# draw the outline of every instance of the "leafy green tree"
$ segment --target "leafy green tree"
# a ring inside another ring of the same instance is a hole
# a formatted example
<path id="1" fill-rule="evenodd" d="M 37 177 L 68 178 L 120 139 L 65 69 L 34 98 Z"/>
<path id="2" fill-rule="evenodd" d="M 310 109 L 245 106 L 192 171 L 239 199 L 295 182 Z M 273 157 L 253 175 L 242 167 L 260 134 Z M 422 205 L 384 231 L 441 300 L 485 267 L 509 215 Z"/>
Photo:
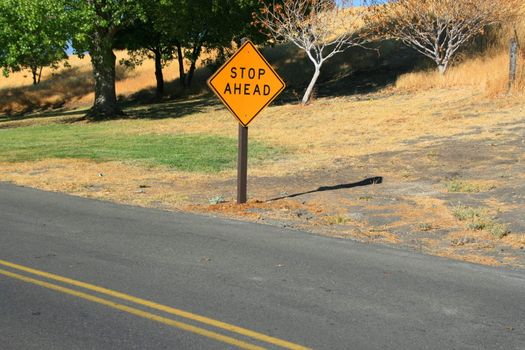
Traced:
<path id="1" fill-rule="evenodd" d="M 108 119 L 124 114 L 117 102 L 115 83 L 115 71 L 116 57 L 113 51 L 117 42 L 117 34 L 133 25 L 137 21 L 144 18 L 144 12 L 140 2 L 133 0 L 64 0 L 68 3 L 65 12 L 69 14 L 74 25 L 73 38 L 73 45 L 76 52 L 80 54 L 88 52 L 91 59 L 95 83 L 95 102 L 88 115 L 91 119 Z"/>
<path id="2" fill-rule="evenodd" d="M 221 52 L 232 46 L 232 42 L 238 42 L 245 36 L 262 37 L 252 28 L 252 13 L 259 9 L 259 0 L 159 0 L 165 8 L 164 14 L 173 21 L 164 21 L 170 24 L 170 34 L 177 39 L 177 56 L 179 60 L 180 77 L 182 85 L 191 86 L 197 62 L 204 50 L 217 49 Z M 184 71 L 183 58 L 188 60 L 190 64 L 188 72 Z"/>
<path id="3" fill-rule="evenodd" d="M 165 88 L 163 69 L 173 58 L 176 48 L 174 39 L 159 35 L 151 25 L 151 23 L 145 22 L 135 26 L 129 30 L 125 32 L 123 36 L 119 38 L 118 48 L 127 49 L 129 58 L 125 59 L 121 59 L 120 64 L 133 68 L 142 64 L 145 59 L 153 59 L 155 63 L 156 91 L 155 96 L 157 100 L 161 100 L 164 96 Z"/>
<path id="4" fill-rule="evenodd" d="M 180 43 L 176 37 L 179 34 L 174 31 L 175 26 L 174 15 L 178 8 L 169 8 L 168 5 L 158 1 L 153 2 L 148 0 L 142 0 L 142 5 L 144 12 L 144 17 L 141 21 L 137 21 L 133 26 L 118 35 L 118 49 L 128 49 L 129 59 L 124 59 L 119 63 L 132 67 L 139 65 L 146 59 L 153 59 L 155 63 L 156 89 L 156 99 L 161 100 L 164 95 L 164 81 L 163 68 L 173 59 L 180 47 Z"/>
<path id="5" fill-rule="evenodd" d="M 218 50 L 220 58 L 226 56 L 233 42 L 240 43 L 240 39 L 247 36 L 256 41 L 266 40 L 259 30 L 251 25 L 253 12 L 259 9 L 258 0 L 162 0 L 158 1 L 140 0 L 145 14 L 145 20 L 135 24 L 133 28 L 123 33 L 122 38 L 122 47 L 131 50 L 130 59 L 123 62 L 133 65 L 142 63 L 143 59 L 150 58 L 155 60 L 157 85 L 156 94 L 157 98 L 162 98 L 164 86 L 162 70 L 165 64 L 176 57 L 178 61 L 180 83 L 183 88 L 191 85 L 198 60 L 204 50 Z M 190 63 L 189 72 L 185 71 L 185 59 Z"/>
<path id="6" fill-rule="evenodd" d="M 69 22 L 64 7 L 64 2 L 60 0 L 0 0 L 0 63 L 6 76 L 12 71 L 19 71 L 27 68 L 32 72 L 33 84 L 39 84 L 43 67 L 50 66 L 57 69 L 60 62 L 68 58 L 66 53 L 68 36 L 67 26 Z"/>

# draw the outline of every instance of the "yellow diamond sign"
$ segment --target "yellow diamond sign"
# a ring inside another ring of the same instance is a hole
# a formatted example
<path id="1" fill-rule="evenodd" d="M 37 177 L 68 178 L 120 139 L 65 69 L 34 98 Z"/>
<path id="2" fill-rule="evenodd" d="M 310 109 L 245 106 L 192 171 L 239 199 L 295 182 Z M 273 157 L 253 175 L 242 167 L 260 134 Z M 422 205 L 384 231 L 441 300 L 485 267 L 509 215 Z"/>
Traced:
<path id="1" fill-rule="evenodd" d="M 252 42 L 246 41 L 236 53 L 209 79 L 208 84 L 210 87 L 239 121 L 245 127 L 284 90 L 285 84 L 253 44 Z"/>

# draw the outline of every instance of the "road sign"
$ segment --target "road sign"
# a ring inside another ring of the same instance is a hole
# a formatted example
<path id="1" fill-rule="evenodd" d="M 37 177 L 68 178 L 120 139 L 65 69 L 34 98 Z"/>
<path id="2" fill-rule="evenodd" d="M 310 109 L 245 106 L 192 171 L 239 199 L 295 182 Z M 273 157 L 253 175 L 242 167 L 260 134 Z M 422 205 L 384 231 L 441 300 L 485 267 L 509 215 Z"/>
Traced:
<path id="1" fill-rule="evenodd" d="M 245 127 L 266 107 L 284 90 L 285 84 L 253 44 L 247 39 L 238 51 L 209 79 L 208 84 L 210 87 L 239 121 Z"/>

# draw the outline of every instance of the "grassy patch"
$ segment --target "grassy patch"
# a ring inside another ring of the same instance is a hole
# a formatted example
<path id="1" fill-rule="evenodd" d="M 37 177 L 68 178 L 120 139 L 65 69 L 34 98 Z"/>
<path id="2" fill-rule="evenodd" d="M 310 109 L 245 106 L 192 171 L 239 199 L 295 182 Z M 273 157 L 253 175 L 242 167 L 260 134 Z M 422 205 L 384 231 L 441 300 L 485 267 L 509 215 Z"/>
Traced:
<path id="1" fill-rule="evenodd" d="M 428 223 L 420 223 L 418 226 L 419 230 L 425 232 L 426 232 L 430 231 L 434 229 L 434 226 L 432 224 Z"/>
<path id="2" fill-rule="evenodd" d="M 352 221 L 352 219 L 345 216 L 335 215 L 337 216 L 328 216 L 324 217 L 324 221 L 329 225 L 345 225 L 350 222 Z"/>
<path id="3" fill-rule="evenodd" d="M 511 233 L 511 231 L 506 224 L 495 223 L 491 223 L 493 224 L 488 228 L 488 230 L 492 235 L 493 236 L 499 239 L 503 238 Z"/>
<path id="4" fill-rule="evenodd" d="M 136 161 L 146 165 L 153 166 L 159 165 L 186 171 L 211 172 L 217 172 L 236 167 L 237 140 L 233 138 L 207 135 L 128 134 L 123 130 L 118 131 L 118 124 L 103 123 L 94 125 L 50 125 L 0 130 L 0 161 L 11 162 L 33 161 L 57 158 L 76 158 L 100 161 Z M 278 149 L 269 147 L 253 141 L 249 146 L 250 160 L 260 160 L 270 158 L 283 151 Z"/>
<path id="5" fill-rule="evenodd" d="M 453 214 L 458 220 L 462 221 L 471 220 L 477 218 L 479 218 L 484 215 L 484 213 L 483 209 L 479 208 L 474 208 L 461 205 L 458 205 L 453 208 Z"/>
<path id="6" fill-rule="evenodd" d="M 462 181 L 457 179 L 453 179 L 445 183 L 446 190 L 450 193 L 479 193 L 479 192 L 491 190 L 495 188 L 493 185 L 483 185 Z"/>
<path id="7" fill-rule="evenodd" d="M 220 195 L 218 195 L 214 197 L 208 200 L 211 205 L 217 205 L 223 203 L 225 203 L 225 199 Z"/>
<path id="8" fill-rule="evenodd" d="M 446 183 L 446 185 L 447 191 L 453 193 L 476 193 L 480 192 L 480 187 L 474 184 L 472 184 L 464 182 L 457 180 L 452 180 Z"/>
<path id="9" fill-rule="evenodd" d="M 469 230 L 482 231 L 486 231 L 496 238 L 500 239 L 511 233 L 507 225 L 495 222 L 493 218 L 489 214 L 487 210 L 480 208 L 475 208 L 458 205 L 452 209 L 454 217 L 461 221 L 468 221 L 466 226 Z"/>
<path id="10" fill-rule="evenodd" d="M 485 218 L 476 218 L 466 226 L 471 230 L 480 231 L 487 229 L 489 227 L 493 224 L 492 220 Z"/>

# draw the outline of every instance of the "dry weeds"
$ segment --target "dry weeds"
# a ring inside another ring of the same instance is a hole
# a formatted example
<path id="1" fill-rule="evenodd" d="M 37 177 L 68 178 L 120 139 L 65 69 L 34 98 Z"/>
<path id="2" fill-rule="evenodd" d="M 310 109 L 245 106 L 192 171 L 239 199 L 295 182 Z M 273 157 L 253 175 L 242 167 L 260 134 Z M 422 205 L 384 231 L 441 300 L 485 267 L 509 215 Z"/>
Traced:
<path id="1" fill-rule="evenodd" d="M 445 76 L 439 74 L 436 69 L 405 74 L 398 78 L 395 87 L 397 91 L 416 91 L 436 89 L 465 87 L 481 93 L 486 96 L 494 98 L 509 93 L 519 98 L 525 98 L 525 4 L 516 23 L 508 23 L 495 33 L 494 37 L 488 39 L 490 47 L 486 52 L 473 58 L 465 57 L 449 69 Z M 508 92 L 509 64 L 509 41 L 517 33 L 521 46 L 520 55 L 518 59 L 518 73 L 516 82 L 512 90 Z"/>

